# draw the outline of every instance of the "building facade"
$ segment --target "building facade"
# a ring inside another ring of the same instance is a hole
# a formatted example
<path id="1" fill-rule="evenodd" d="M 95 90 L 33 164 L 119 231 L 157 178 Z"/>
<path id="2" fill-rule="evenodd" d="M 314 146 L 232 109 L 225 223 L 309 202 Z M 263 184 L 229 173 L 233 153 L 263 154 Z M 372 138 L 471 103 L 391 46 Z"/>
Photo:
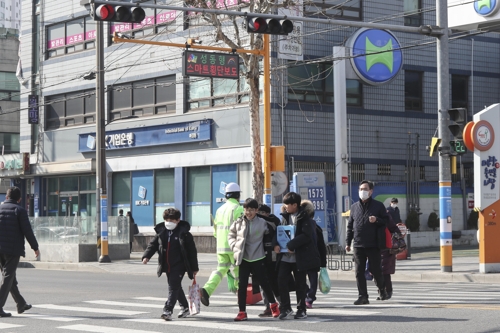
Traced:
<path id="1" fill-rule="evenodd" d="M 161 211 L 174 205 L 182 210 L 184 218 L 201 231 L 211 231 L 211 217 L 222 202 L 222 184 L 234 181 L 241 185 L 243 198 L 251 196 L 251 157 L 247 83 L 243 75 L 235 79 L 188 77 L 182 75 L 182 48 L 112 42 L 112 32 L 120 32 L 135 38 L 183 44 L 195 37 L 206 45 L 228 47 L 215 41 L 215 29 L 194 13 L 146 8 L 146 20 L 141 24 L 105 24 L 105 103 L 107 180 L 111 215 L 117 215 L 118 209 L 130 210 L 142 230 L 148 230 L 161 219 Z M 21 26 L 23 74 L 32 80 L 21 92 L 21 129 L 20 150 L 31 152 L 31 175 L 24 178 L 24 190 L 32 196 L 34 216 L 95 217 L 96 198 L 95 139 L 96 117 L 95 80 L 87 80 L 96 69 L 95 24 L 79 0 L 69 0 L 63 8 L 58 1 L 23 0 L 22 5 L 24 17 L 32 17 Z M 413 183 L 438 182 L 438 161 L 425 150 L 437 128 L 436 48 L 434 38 L 415 34 L 394 32 L 404 49 L 404 64 L 401 72 L 394 80 L 384 86 L 368 86 L 355 79 L 346 80 L 349 135 L 350 179 L 353 184 L 363 179 L 407 185 L 411 173 Z M 334 119 L 332 61 L 332 46 L 343 45 L 356 29 L 327 24 L 305 23 L 298 35 L 302 54 L 294 60 L 282 59 L 278 47 L 281 37 L 273 36 L 271 43 L 271 81 L 272 145 L 285 145 L 289 177 L 293 171 L 324 171 L 328 181 L 334 181 Z M 498 35 L 484 33 L 476 35 L 453 34 L 450 43 L 450 104 L 455 107 L 467 107 L 470 115 L 498 101 L 499 72 Z M 333 18 L 414 26 L 435 24 L 434 0 L 382 1 L 347 1 L 329 0 L 304 2 L 303 15 L 321 18 Z M 29 94 L 39 96 L 39 124 L 30 124 L 27 111 Z M 462 157 L 463 169 L 472 174 L 472 157 L 470 153 Z M 231 38 L 236 37 L 231 22 L 225 20 L 223 30 Z M 242 44 L 248 43 L 248 38 L 243 31 Z M 245 11 L 247 7 L 244 1 L 238 5 Z M 168 5 L 183 6 L 182 2 L 173 2 Z M 246 30 L 238 20 L 239 32 Z M 352 199 L 357 200 L 357 191 L 353 191 Z"/>
<path id="2" fill-rule="evenodd" d="M 4 28 L 15 29 L 19 30 L 21 26 L 21 0 L 0 0 L 0 28 Z"/>

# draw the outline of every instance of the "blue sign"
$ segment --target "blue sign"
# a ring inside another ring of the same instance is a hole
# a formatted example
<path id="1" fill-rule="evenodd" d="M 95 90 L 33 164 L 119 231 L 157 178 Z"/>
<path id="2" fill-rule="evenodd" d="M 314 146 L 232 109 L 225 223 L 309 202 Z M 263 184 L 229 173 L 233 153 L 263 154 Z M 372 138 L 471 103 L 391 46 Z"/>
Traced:
<path id="1" fill-rule="evenodd" d="M 498 10 L 498 1 L 496 0 L 476 0 L 473 5 L 476 12 L 478 14 L 482 16 L 489 16 L 497 12 Z"/>
<path id="2" fill-rule="evenodd" d="M 204 120 L 161 125 L 142 128 L 137 128 L 109 131 L 106 132 L 105 139 L 104 138 L 106 150 L 154 146 L 161 145 L 208 141 L 212 139 L 212 119 L 204 119 Z M 86 152 L 95 151 L 96 144 L 95 133 L 87 133 L 85 134 L 79 134 L 79 152 Z"/>
<path id="3" fill-rule="evenodd" d="M 403 58 L 400 44 L 396 38 L 391 32 L 384 30 L 361 28 L 349 39 L 348 46 L 350 48 L 351 62 L 354 70 L 360 79 L 365 83 L 371 85 L 379 85 L 387 83 L 394 79 L 402 68 Z"/>

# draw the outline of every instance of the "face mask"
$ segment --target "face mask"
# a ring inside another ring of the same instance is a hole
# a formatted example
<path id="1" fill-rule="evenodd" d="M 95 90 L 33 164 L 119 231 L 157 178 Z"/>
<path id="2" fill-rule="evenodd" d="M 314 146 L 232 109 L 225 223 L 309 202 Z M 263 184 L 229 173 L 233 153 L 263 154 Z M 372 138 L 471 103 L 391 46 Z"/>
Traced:
<path id="1" fill-rule="evenodd" d="M 397 204 L 391 204 L 392 209 L 393 208 L 397 208 Z"/>
<path id="2" fill-rule="evenodd" d="M 359 191 L 359 196 L 361 200 L 367 200 L 369 197 L 369 191 Z"/>
<path id="3" fill-rule="evenodd" d="M 176 228 L 175 227 L 177 226 L 177 223 L 171 222 L 165 222 L 165 226 L 168 230 L 172 230 Z"/>

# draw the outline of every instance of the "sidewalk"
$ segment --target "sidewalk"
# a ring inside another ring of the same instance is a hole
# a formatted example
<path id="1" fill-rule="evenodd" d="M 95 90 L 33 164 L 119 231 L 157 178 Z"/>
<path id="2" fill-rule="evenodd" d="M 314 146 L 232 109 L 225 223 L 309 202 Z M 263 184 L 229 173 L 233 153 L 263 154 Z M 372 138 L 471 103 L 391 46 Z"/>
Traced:
<path id="1" fill-rule="evenodd" d="M 477 247 L 463 246 L 455 246 L 453 250 L 452 273 L 441 272 L 440 259 L 440 248 L 412 249 L 411 260 L 398 260 L 396 266 L 396 273 L 392 277 L 393 281 L 416 282 L 462 282 L 485 283 L 500 283 L 500 273 L 479 274 L 479 251 Z M 108 263 L 89 262 L 81 263 L 56 263 L 20 260 L 19 268 L 29 268 L 63 270 L 117 273 L 122 274 L 155 275 L 157 268 L 157 257 L 156 254 L 146 266 L 141 261 L 142 252 L 133 252 L 130 260 L 119 260 Z M 216 255 L 211 253 L 199 253 L 198 256 L 200 272 L 198 274 L 202 277 L 208 277 L 217 266 Z M 329 270 L 330 279 L 355 281 L 354 270 Z M 337 255 L 332 259 L 340 259 Z M 112 261 L 112 254 L 110 255 Z"/>

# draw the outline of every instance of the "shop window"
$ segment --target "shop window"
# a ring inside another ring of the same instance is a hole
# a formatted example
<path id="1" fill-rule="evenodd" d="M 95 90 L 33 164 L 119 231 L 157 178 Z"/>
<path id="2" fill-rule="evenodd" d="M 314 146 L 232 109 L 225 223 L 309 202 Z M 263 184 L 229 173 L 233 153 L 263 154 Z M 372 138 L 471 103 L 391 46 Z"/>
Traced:
<path id="1" fill-rule="evenodd" d="M 115 217 L 117 214 L 119 207 L 124 208 L 122 207 L 129 208 L 131 203 L 131 177 L 130 172 L 120 172 L 116 173 L 113 173 L 112 178 L 112 208 L 113 206 L 112 213 Z"/>
<path id="2" fill-rule="evenodd" d="M 469 92 L 468 85 L 469 77 L 460 75 L 452 75 L 452 85 L 451 89 L 452 89 L 451 93 L 452 97 L 452 108 L 464 108 L 468 109 L 468 98 Z"/>
<path id="3" fill-rule="evenodd" d="M 14 72 L 0 72 L 0 101 L 20 101 L 20 86 L 19 81 L 16 76 Z"/>
<path id="4" fill-rule="evenodd" d="M 175 207 L 175 180 L 174 169 L 167 169 L 163 170 L 155 170 L 155 224 L 159 223 L 163 221 L 163 213 L 165 209 Z"/>
<path id="5" fill-rule="evenodd" d="M 46 129 L 51 130 L 64 127 L 86 124 L 95 122 L 95 108 L 96 102 L 94 89 L 90 90 L 87 90 L 58 95 L 54 95 L 45 97 L 46 111 L 45 122 L 46 120 Z"/>
<path id="6" fill-rule="evenodd" d="M 96 190 L 96 176 L 94 175 L 90 176 L 81 176 L 80 179 L 80 189 L 81 191 L 85 191 Z"/>
<path id="7" fill-rule="evenodd" d="M 422 90 L 423 92 L 422 84 L 423 86 L 422 72 L 412 71 L 405 71 L 405 111 L 423 111 Z"/>
<path id="8" fill-rule="evenodd" d="M 61 177 L 59 180 L 59 191 L 78 191 L 78 178 L 77 176 L 73 176 L 71 177 Z"/>
<path id="9" fill-rule="evenodd" d="M 414 26 L 418 27 L 422 24 L 421 1 L 422 0 L 404 0 L 404 25 L 407 26 Z"/>
<path id="10" fill-rule="evenodd" d="M 362 0 L 352 0 L 348 1 L 342 0 L 313 0 L 311 1 L 304 1 L 304 8 L 305 16 L 312 16 L 322 18 L 330 18 L 352 20 L 362 20 Z"/>
<path id="11" fill-rule="evenodd" d="M 73 20 L 52 25 L 47 27 L 47 57 L 49 58 L 87 49 L 95 48 L 96 28 L 95 21 L 90 17 L 82 17 Z"/>
<path id="12" fill-rule="evenodd" d="M 239 171 L 238 180 L 240 186 L 241 192 L 242 190 L 240 200 L 242 201 L 254 196 L 253 195 L 252 176 L 253 175 L 251 163 L 246 163 L 242 164 L 239 164 L 238 171 Z"/>
<path id="13" fill-rule="evenodd" d="M 144 20 L 139 23 L 111 23 L 110 30 L 110 43 L 112 43 L 112 37 L 115 32 L 120 32 L 135 38 L 137 38 L 164 32 L 172 25 L 172 30 L 176 28 L 172 23 L 177 19 L 177 11 L 171 10 L 148 8 L 141 7 L 144 9 L 146 15 Z M 152 0 L 148 1 L 143 1 L 142 4 L 163 4 L 163 2 Z"/>
<path id="14" fill-rule="evenodd" d="M 210 167 L 195 167 L 187 169 L 187 186 L 186 219 L 192 226 L 211 226 L 210 213 L 211 187 L 211 172 Z"/>
<path id="15" fill-rule="evenodd" d="M 317 103 L 326 103 L 333 104 L 333 76 L 332 65 L 327 63 L 314 63 L 310 64 L 291 65 L 288 69 L 288 96 L 289 100 L 296 100 L 300 102 Z M 362 102 L 362 85 L 356 80 L 346 80 L 346 101 L 348 106 L 361 106 Z"/>
<path id="16" fill-rule="evenodd" d="M 121 118 L 128 116 L 149 116 L 157 114 L 164 114 L 175 113 L 176 109 L 176 94 L 175 75 L 170 76 L 122 84 L 115 86 L 110 89 L 111 109 L 111 119 Z"/>

